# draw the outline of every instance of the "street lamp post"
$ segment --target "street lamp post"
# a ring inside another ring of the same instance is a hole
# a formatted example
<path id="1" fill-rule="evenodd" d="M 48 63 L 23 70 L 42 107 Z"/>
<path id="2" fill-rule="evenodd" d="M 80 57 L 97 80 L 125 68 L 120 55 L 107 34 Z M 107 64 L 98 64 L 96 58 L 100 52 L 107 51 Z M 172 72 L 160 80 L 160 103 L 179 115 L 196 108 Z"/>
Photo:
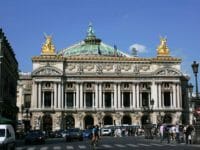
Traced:
<path id="1" fill-rule="evenodd" d="M 193 117 L 194 115 L 196 119 L 195 120 L 194 122 L 193 120 L 193 125 L 195 129 L 194 143 L 198 143 L 199 145 L 200 141 L 200 115 L 199 111 L 196 111 L 200 109 L 200 101 L 198 91 L 198 84 L 197 77 L 199 64 L 194 61 L 192 65 L 191 65 L 193 72 L 195 76 L 196 93 L 196 94 L 194 98 L 192 98 L 192 104 L 194 104 L 193 107 Z"/>
<path id="2" fill-rule="evenodd" d="M 196 90 L 196 97 L 198 97 L 198 84 L 197 77 L 199 64 L 197 63 L 195 62 L 197 61 L 193 61 L 193 62 L 192 66 L 191 64 L 193 72 L 195 76 L 195 80 Z"/>
<path id="3" fill-rule="evenodd" d="M 151 99 L 150 102 L 147 107 L 143 106 L 145 112 L 147 112 L 148 118 L 146 121 L 146 123 L 144 127 L 145 133 L 145 138 L 150 139 L 152 139 L 153 138 L 151 130 L 152 130 L 152 123 L 150 117 L 150 113 L 154 112 L 153 111 L 154 101 L 154 99 Z"/>

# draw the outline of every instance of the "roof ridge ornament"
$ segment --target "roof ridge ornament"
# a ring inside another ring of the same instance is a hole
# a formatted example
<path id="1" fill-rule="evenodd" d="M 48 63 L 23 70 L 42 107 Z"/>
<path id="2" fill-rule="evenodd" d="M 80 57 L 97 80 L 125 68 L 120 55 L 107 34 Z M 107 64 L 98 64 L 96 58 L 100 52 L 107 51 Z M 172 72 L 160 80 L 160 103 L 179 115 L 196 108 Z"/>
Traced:
<path id="1" fill-rule="evenodd" d="M 157 49 L 157 56 L 169 56 L 169 49 L 167 45 L 167 38 L 165 37 L 160 37 L 160 44 Z"/>
<path id="2" fill-rule="evenodd" d="M 53 43 L 52 42 L 52 36 L 44 34 L 44 36 L 46 40 L 42 47 L 42 53 L 40 54 L 45 55 L 55 55 L 55 47 Z"/>
<path id="3" fill-rule="evenodd" d="M 93 27 L 91 21 L 88 26 L 87 35 L 87 37 L 95 37 L 95 35 Z"/>

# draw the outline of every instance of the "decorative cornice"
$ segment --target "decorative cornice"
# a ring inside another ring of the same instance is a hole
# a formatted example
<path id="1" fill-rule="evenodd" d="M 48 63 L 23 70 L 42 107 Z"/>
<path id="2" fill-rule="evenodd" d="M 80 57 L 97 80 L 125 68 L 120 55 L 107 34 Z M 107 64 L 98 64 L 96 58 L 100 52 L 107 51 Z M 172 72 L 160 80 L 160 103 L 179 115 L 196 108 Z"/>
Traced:
<path id="1" fill-rule="evenodd" d="M 54 55 L 56 56 L 50 55 L 43 55 L 41 56 L 36 56 L 32 57 L 32 61 L 44 61 L 48 60 L 57 61 L 101 61 L 124 62 L 124 61 L 129 62 L 142 62 L 157 63 L 170 62 L 168 63 L 173 62 L 180 63 L 182 60 L 180 58 L 170 57 L 160 57 L 148 58 L 130 57 L 114 57 L 100 56 L 102 57 L 96 56 L 82 56 L 64 57 L 60 55 Z"/>

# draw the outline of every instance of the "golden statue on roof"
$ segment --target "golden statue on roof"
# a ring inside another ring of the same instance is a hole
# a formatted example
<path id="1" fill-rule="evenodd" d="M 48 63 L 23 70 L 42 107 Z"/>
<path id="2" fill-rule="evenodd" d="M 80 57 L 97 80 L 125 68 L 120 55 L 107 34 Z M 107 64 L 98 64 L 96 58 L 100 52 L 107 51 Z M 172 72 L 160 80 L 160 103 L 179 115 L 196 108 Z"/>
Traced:
<path id="1" fill-rule="evenodd" d="M 45 34 L 45 38 L 46 40 L 42 47 L 42 54 L 46 55 L 50 55 L 55 54 L 55 47 L 52 42 L 52 36 L 49 36 Z"/>
<path id="2" fill-rule="evenodd" d="M 169 56 L 169 49 L 167 45 L 167 38 L 160 37 L 160 44 L 157 49 L 157 55 L 160 56 Z"/>

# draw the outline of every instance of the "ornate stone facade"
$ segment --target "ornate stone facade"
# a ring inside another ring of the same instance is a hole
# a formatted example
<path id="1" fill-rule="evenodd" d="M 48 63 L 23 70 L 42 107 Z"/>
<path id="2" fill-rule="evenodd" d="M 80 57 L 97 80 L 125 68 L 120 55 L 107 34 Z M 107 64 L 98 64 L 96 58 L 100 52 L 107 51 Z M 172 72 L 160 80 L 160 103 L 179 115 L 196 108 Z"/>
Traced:
<path id="1" fill-rule="evenodd" d="M 166 123 L 171 123 L 184 122 L 184 105 L 187 100 L 187 92 L 185 88 L 188 80 L 187 76 L 183 75 L 180 68 L 181 63 L 181 59 L 169 56 L 169 50 L 165 42 L 161 41 L 161 45 L 162 52 L 157 51 L 158 55 L 153 58 L 141 58 L 127 55 L 119 50 L 103 43 L 94 34 L 90 26 L 85 40 L 53 55 L 49 55 L 43 51 L 41 55 L 32 58 L 33 63 L 32 80 L 32 94 L 30 111 L 32 114 L 31 123 L 32 129 L 55 130 L 64 129 L 70 127 L 76 127 L 85 128 L 98 123 L 100 126 L 130 124 L 131 125 L 142 125 L 146 123 L 148 116 L 150 116 L 150 120 L 153 124 Z M 152 109 L 149 104 L 153 100 Z M 167 47 L 167 51 L 162 49 Z"/>

